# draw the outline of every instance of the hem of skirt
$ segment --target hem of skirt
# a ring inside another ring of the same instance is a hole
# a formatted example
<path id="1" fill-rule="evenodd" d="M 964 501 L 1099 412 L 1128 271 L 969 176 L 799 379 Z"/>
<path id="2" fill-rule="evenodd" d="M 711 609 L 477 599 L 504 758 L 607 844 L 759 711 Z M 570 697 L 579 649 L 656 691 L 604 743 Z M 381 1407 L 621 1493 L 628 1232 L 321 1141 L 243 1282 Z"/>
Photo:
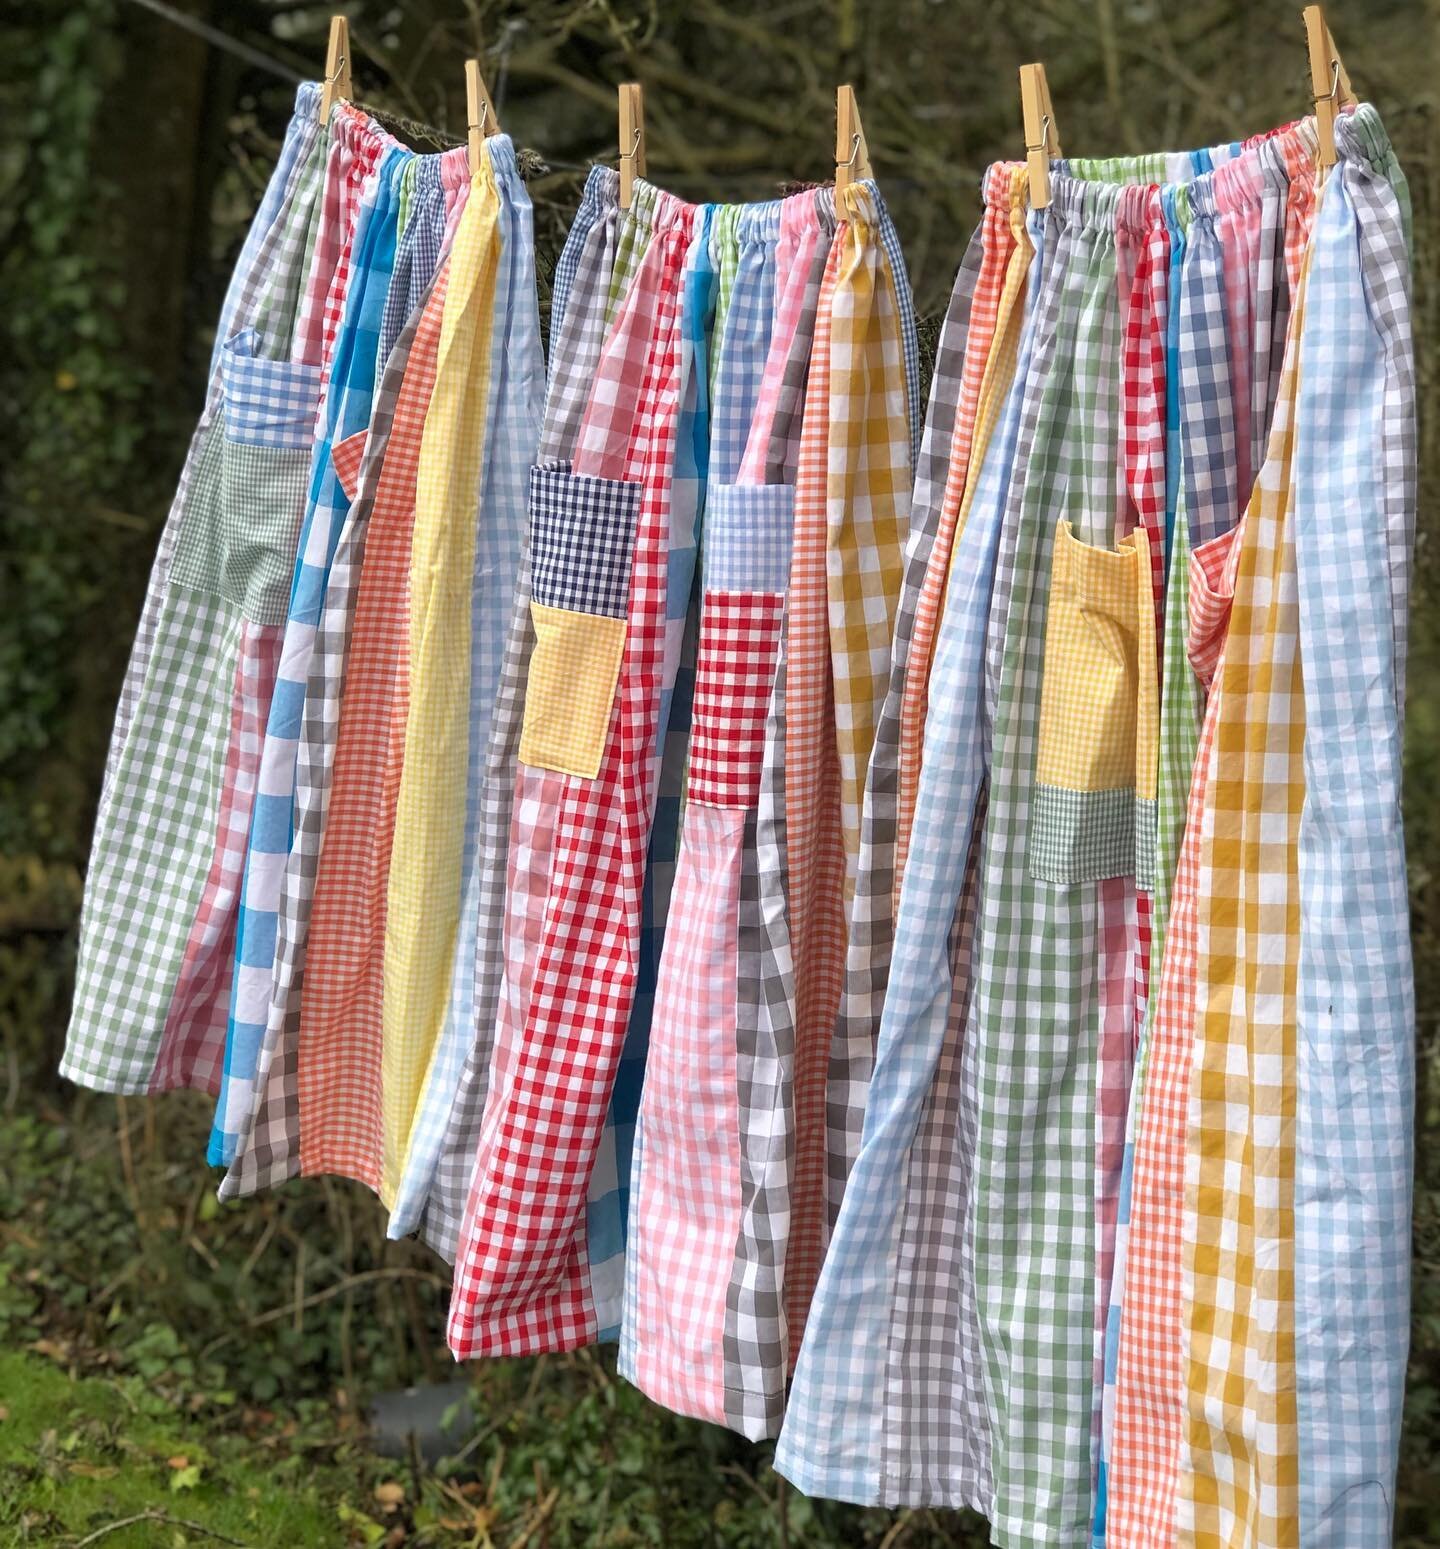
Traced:
<path id="1" fill-rule="evenodd" d="M 889 1472 L 881 1478 L 880 1504 L 888 1509 L 942 1508 L 952 1510 L 971 1510 L 988 1521 L 991 1507 L 987 1495 L 971 1486 L 946 1488 L 927 1477 L 908 1477 Z"/>
<path id="2" fill-rule="evenodd" d="M 862 1506 L 877 1506 L 882 1503 L 878 1478 L 874 1475 L 824 1466 L 808 1467 L 798 1459 L 789 1459 L 777 1451 L 774 1463 L 774 1470 L 807 1497 L 830 1500 Z"/>
<path id="3" fill-rule="evenodd" d="M 992 1519 L 990 1525 L 992 1549 L 1067 1549 L 1078 1541 L 1089 1545 L 1091 1538 L 1091 1528 L 1087 1524 L 1079 1535 L 1058 1530 L 1039 1530 L 1034 1525 L 1023 1522 L 1005 1522 Z"/>
<path id="4" fill-rule="evenodd" d="M 617 1363 L 617 1373 L 648 1399 L 681 1417 L 719 1426 L 752 1442 L 769 1440 L 778 1436 L 780 1428 L 779 1415 L 774 1420 L 762 1419 L 747 1422 L 739 1417 L 747 1405 L 753 1406 L 757 1394 L 726 1386 L 720 1388 L 721 1406 L 705 1405 L 698 1401 L 672 1394 L 663 1396 L 651 1391 L 636 1375 L 630 1362 L 622 1357 Z M 598 1342 L 606 1342 L 602 1332 Z"/>
<path id="5" fill-rule="evenodd" d="M 233 1174 L 233 1160 L 230 1166 L 232 1170 L 227 1172 L 217 1187 L 217 1198 L 223 1202 L 252 1196 L 268 1189 L 275 1188 L 299 1176 L 292 1161 L 283 1172 L 277 1174 L 269 1168 L 251 1178 L 240 1179 Z"/>
<path id="6" fill-rule="evenodd" d="M 306 1178 L 327 1177 L 340 1178 L 357 1184 L 368 1189 L 385 1203 L 381 1191 L 381 1175 L 377 1172 L 367 1173 L 362 1164 L 344 1156 L 333 1156 L 322 1153 L 318 1158 L 302 1154 L 297 1159 L 297 1170 L 295 1175 Z"/>
<path id="7" fill-rule="evenodd" d="M 143 1080 L 107 1078 L 78 1066 L 65 1056 L 57 1068 L 57 1075 L 87 1090 L 118 1096 L 148 1096 L 151 1090 L 149 1077 Z"/>
<path id="8" fill-rule="evenodd" d="M 599 1343 L 599 1330 L 580 1330 L 563 1334 L 552 1328 L 544 1328 L 534 1332 L 509 1328 L 497 1328 L 494 1322 L 478 1321 L 458 1346 L 447 1332 L 447 1345 L 456 1362 L 490 1358 L 505 1358 L 569 1353 Z"/>
<path id="9" fill-rule="evenodd" d="M 399 1197 L 399 1208 L 391 1207 L 386 1227 L 386 1236 L 388 1240 L 400 1240 L 417 1232 L 423 1223 L 425 1212 L 425 1200 L 417 1201 L 405 1198 L 403 1192 Z"/>
<path id="10" fill-rule="evenodd" d="M 774 1468 L 806 1496 L 886 1509 L 927 1509 L 969 1510 L 988 1520 L 990 1505 L 983 1492 L 971 1488 L 947 1489 L 922 1479 L 904 1479 L 883 1471 L 862 1473 L 825 1466 L 805 1467 L 798 1462 L 777 1456 Z"/>
<path id="11" fill-rule="evenodd" d="M 417 1224 L 416 1231 L 419 1239 L 453 1268 L 458 1252 L 458 1242 L 462 1222 L 447 1212 L 437 1212 L 433 1197 L 427 1201 Z"/>
<path id="12" fill-rule="evenodd" d="M 753 1407 L 757 1402 L 773 1404 L 775 1411 L 773 1418 L 763 1418 L 747 1429 L 744 1424 L 733 1418 L 727 1418 L 721 1422 L 730 1430 L 753 1442 L 778 1438 L 783 1422 L 784 1396 L 777 1396 L 767 1400 L 765 1395 L 756 1391 L 727 1386 L 723 1389 L 728 1402 L 733 1401 L 735 1408 L 742 1412 L 747 1405 Z"/>

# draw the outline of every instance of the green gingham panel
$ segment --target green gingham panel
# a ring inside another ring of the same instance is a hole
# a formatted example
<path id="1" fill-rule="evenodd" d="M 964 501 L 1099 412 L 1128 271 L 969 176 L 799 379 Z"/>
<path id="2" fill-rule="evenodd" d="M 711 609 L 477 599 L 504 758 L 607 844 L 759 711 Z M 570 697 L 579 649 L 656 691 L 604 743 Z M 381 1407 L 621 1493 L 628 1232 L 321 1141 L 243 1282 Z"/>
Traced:
<path id="1" fill-rule="evenodd" d="M 1072 227 L 1071 258 L 1061 287 L 1056 347 L 1044 374 L 1031 374 L 1040 402 L 1031 455 L 1026 467 L 1009 587 L 997 589 L 998 672 L 990 796 L 975 957 L 975 991 L 967 1037 L 974 1050 L 979 1102 L 975 1187 L 967 1235 L 973 1247 L 993 1445 L 993 1538 L 1008 1549 L 1083 1545 L 1088 1541 L 1093 1467 L 1094 1218 L 1095 1070 L 1098 1034 L 1098 887 L 1053 885 L 1030 877 L 1028 864 L 1050 572 L 1057 517 L 1068 517 L 1080 542 L 1110 545 L 1119 502 L 1118 405 L 1119 322 L 1111 209 L 1115 192 L 1071 185 L 1057 189 L 1051 221 Z"/>

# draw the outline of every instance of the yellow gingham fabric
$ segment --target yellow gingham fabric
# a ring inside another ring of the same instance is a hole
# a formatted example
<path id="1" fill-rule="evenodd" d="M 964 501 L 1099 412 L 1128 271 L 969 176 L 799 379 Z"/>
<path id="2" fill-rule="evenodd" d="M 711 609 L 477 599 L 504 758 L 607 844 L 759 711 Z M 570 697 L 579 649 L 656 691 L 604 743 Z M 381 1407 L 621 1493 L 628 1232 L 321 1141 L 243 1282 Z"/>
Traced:
<path id="1" fill-rule="evenodd" d="M 1182 1269 L 1187 1414 L 1181 1449 L 1177 1544 L 1188 1549 L 1300 1549 L 1294 1329 L 1295 1034 L 1300 918 L 1298 843 L 1303 797 L 1304 711 L 1298 641 L 1298 589 L 1293 534 L 1291 472 L 1305 280 L 1302 273 L 1266 459 L 1245 512 L 1229 630 L 1215 690 L 1220 696 L 1201 833 L 1194 1069 L 1191 1082 Z"/>
<path id="2" fill-rule="evenodd" d="M 600 768 L 626 636 L 626 619 L 564 610 L 532 601 L 530 605 L 536 639 L 528 676 L 519 759 L 529 766 L 594 780 Z"/>
<path id="3" fill-rule="evenodd" d="M 484 452 L 493 320 L 500 253 L 499 202 L 489 157 L 483 159 L 454 238 L 433 393 L 420 447 L 410 573 L 409 707 L 388 885 L 382 1023 L 383 1203 L 392 1205 L 425 1069 L 445 1016 L 458 917 L 468 768 L 470 623 L 479 481 Z"/>
<path id="4" fill-rule="evenodd" d="M 1134 787 L 1141 797 L 1155 798 L 1158 738 L 1158 686 L 1154 669 L 1156 651 L 1149 543 L 1145 532 L 1138 528 L 1111 550 L 1084 544 L 1075 538 L 1068 521 L 1057 524 L 1048 616 L 1037 772 L 1040 783 L 1073 791 L 1094 792 Z"/>
<path id="5" fill-rule="evenodd" d="M 868 189 L 853 183 L 839 195 L 837 213 L 846 225 L 831 311 L 826 568 L 836 733 L 840 772 L 842 830 L 846 864 L 845 897 L 853 895 L 864 783 L 889 674 L 891 645 L 901 582 L 912 476 L 905 365 L 898 297 L 878 229 L 878 212 Z"/>

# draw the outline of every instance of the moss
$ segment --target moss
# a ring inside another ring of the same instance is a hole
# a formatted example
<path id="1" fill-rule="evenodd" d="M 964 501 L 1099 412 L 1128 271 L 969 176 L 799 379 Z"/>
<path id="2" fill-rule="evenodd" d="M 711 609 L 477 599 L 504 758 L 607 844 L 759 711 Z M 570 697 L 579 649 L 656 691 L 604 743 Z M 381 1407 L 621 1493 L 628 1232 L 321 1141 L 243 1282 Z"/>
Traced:
<path id="1" fill-rule="evenodd" d="M 0 1354 L 0 1392 L 6 1414 L 0 1425 L 0 1533 L 7 1542 L 65 1542 L 146 1512 L 198 1525 L 246 1544 L 295 1546 L 344 1544 L 349 1536 L 338 1509 L 355 1491 L 354 1472 L 338 1466 L 287 1470 L 285 1455 L 242 1433 L 217 1432 L 213 1425 L 172 1412 L 132 1379 L 75 1378 L 51 1360 L 32 1354 Z M 208 1542 L 204 1534 L 153 1518 L 104 1535 L 106 1549 Z"/>

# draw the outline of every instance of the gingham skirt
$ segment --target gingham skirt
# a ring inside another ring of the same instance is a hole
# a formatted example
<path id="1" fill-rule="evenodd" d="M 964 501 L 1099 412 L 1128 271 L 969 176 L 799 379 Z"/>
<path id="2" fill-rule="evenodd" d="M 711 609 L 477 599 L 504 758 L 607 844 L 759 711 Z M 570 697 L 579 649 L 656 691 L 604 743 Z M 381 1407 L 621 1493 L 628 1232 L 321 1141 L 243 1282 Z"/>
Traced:
<path id="1" fill-rule="evenodd" d="M 864 1111 L 857 1150 L 836 1152 L 845 1182 L 776 1457 L 780 1470 L 809 1492 L 883 1504 L 969 1504 L 989 1514 L 997 1543 L 1082 1545 L 1110 1530 L 1117 1542 L 1289 1543 L 1286 1512 L 1311 1531 L 1376 1543 L 1394 1455 L 1393 1404 L 1343 1430 L 1368 1444 L 1352 1514 L 1322 1416 L 1363 1369 L 1389 1395 L 1403 1354 L 1403 1271 L 1389 1276 L 1385 1295 L 1315 1312 L 1314 1337 L 1285 1343 L 1263 1389 L 1283 1396 L 1307 1366 L 1315 1388 L 1278 1433 L 1262 1392 L 1232 1413 L 1218 1402 L 1222 1372 L 1256 1371 L 1258 1324 L 1236 1325 L 1215 1349 L 1215 1311 L 1281 1290 L 1207 1254 L 1198 1165 L 1213 1117 L 1174 1087 L 1164 983 L 1197 975 L 1187 924 L 1196 874 L 1186 856 L 1222 797 L 1192 769 L 1198 745 L 1228 771 L 1198 713 L 1231 616 L 1230 587 L 1254 594 L 1229 525 L 1257 467 L 1274 477 L 1285 340 L 1305 403 L 1306 347 L 1290 316 L 1316 212 L 1309 123 L 1256 141 L 1183 157 L 1077 165 L 1056 174 L 1052 211 L 1031 219 L 1028 297 L 1012 383 L 986 447 L 955 431 L 967 334 L 995 361 L 975 306 L 994 222 L 959 278 L 967 332 L 943 347 L 930 418 L 972 468 L 951 478 L 968 504 L 957 531 L 928 689 L 915 809 L 874 1064 L 841 1060 L 833 1113 Z M 1364 630 L 1390 664 L 1404 660 L 1393 597 L 1404 594 L 1406 484 L 1413 454 L 1400 180 L 1371 110 L 1341 124 L 1342 163 L 1320 208 L 1336 214 L 1333 287 L 1304 329 L 1370 372 L 1371 398 L 1294 419 L 1293 441 L 1378 447 L 1371 476 L 1386 530 L 1364 540 L 1338 513 L 1303 530 L 1352 549 L 1376 612 Z M 1403 1258 L 1407 1121 L 1395 1110 L 1369 1163 L 1348 1154 L 1354 1208 Z M 1340 1130 L 1335 1055 L 1320 1076 L 1314 1040 L 1294 1042 L 1319 891 L 1301 929 L 1281 932 L 1298 984 L 1275 1049 L 1294 1105 L 1302 1076 Z M 1221 1224 L 1327 1175 L 1316 1121 L 1310 1151 L 1271 1154 L 1266 1177 L 1228 1174 L 1210 1209 Z M 1083 672 L 1093 702 L 1097 682 L 1065 610 L 1075 584 L 1121 642 L 1126 676 L 1103 716 L 1068 687 Z M 1380 1022 L 1385 1095 L 1409 1092 L 1402 951 Z M 1380 834 L 1395 809 L 1387 776 L 1363 803 L 1333 769 L 1327 798 Z M 1289 875 L 1294 898 L 1306 884 L 1298 835 L 1340 843 L 1326 822 L 1305 820 L 1324 787 L 1299 780 Z M 1369 925 L 1392 943 L 1398 887 L 1394 842 L 1372 846 L 1391 913 Z M 1393 735 L 1397 665 L 1369 674 L 1363 698 Z M 1284 1210 L 1269 1221 L 1277 1253 L 1299 1257 L 1303 1233 Z M 1318 735 L 1290 744 L 1295 770 L 1323 760 Z M 1237 1472 L 1243 1439 L 1259 1434 L 1273 1450 Z M 1261 1132 L 1275 1110 L 1257 1083 L 1250 1122 Z M 1344 1252 L 1315 1216 L 1311 1253 Z M 1263 1325 L 1299 1324 L 1304 1293 Z M 1241 951 L 1268 962 L 1275 950 L 1253 934 Z M 1234 1059 L 1218 1021 L 1215 1070 Z M 1237 725 L 1272 724 L 1251 701 Z M 1357 303 L 1367 286 L 1386 309 Z"/>

